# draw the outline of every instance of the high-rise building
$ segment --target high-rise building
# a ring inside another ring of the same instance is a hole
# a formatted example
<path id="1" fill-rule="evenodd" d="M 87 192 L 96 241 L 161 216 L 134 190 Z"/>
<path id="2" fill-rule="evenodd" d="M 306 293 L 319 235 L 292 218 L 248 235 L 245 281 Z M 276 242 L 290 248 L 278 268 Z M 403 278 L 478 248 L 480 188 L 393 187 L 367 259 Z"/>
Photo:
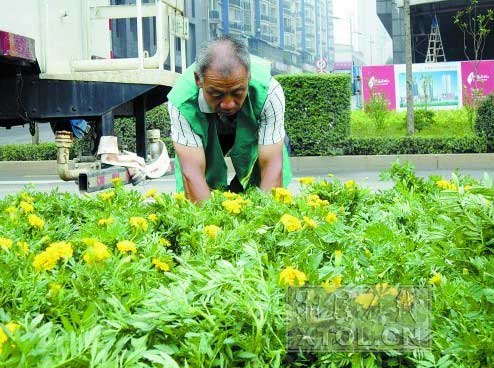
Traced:
<path id="1" fill-rule="evenodd" d="M 315 64 L 317 60 L 324 60 L 327 66 L 325 71 L 331 71 L 334 60 L 334 40 L 333 31 L 332 0 L 210 0 L 206 1 L 196 0 L 185 0 L 186 8 L 186 15 L 190 21 L 190 39 L 188 45 L 188 60 L 190 64 L 195 58 L 198 45 L 213 39 L 222 34 L 232 34 L 244 39 L 248 43 L 251 53 L 272 62 L 274 74 L 292 71 L 316 71 Z"/>

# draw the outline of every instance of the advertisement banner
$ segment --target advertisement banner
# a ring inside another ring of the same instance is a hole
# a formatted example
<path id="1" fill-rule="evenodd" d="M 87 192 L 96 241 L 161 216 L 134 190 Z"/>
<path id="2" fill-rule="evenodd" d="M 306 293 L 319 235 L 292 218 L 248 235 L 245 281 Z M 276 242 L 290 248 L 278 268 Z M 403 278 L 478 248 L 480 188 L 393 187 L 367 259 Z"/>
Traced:
<path id="1" fill-rule="evenodd" d="M 414 108 L 451 109 L 462 107 L 462 88 L 460 80 L 460 62 L 448 62 L 446 63 L 436 63 L 414 64 L 412 69 L 413 73 L 413 82 Z M 406 109 L 406 68 L 405 64 L 395 65 L 395 76 L 397 83 L 396 104 L 397 110 L 402 110 Z"/>
<path id="2" fill-rule="evenodd" d="M 471 101 L 473 91 L 477 90 L 479 94 L 484 96 L 494 92 L 494 60 L 485 60 L 481 61 L 467 61 L 461 62 L 461 67 L 462 85 L 464 101 L 467 100 Z"/>
<path id="3" fill-rule="evenodd" d="M 396 110 L 395 76 L 394 65 L 385 65 L 381 66 L 362 66 L 362 82 L 364 102 L 368 104 L 373 94 L 381 94 L 389 101 L 388 110 Z"/>

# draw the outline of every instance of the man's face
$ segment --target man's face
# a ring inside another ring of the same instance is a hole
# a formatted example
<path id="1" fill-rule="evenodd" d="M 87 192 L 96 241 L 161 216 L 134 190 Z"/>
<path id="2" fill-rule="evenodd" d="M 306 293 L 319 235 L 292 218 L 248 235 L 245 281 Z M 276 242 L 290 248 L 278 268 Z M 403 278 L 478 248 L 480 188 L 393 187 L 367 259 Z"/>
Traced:
<path id="1" fill-rule="evenodd" d="M 202 83 L 196 73 L 195 77 L 197 86 L 203 89 L 204 97 L 207 103 L 216 113 L 228 116 L 234 116 L 241 108 L 247 95 L 248 90 L 249 76 L 247 71 L 242 65 L 232 71 L 227 77 L 213 67 L 208 68 L 204 74 Z"/>

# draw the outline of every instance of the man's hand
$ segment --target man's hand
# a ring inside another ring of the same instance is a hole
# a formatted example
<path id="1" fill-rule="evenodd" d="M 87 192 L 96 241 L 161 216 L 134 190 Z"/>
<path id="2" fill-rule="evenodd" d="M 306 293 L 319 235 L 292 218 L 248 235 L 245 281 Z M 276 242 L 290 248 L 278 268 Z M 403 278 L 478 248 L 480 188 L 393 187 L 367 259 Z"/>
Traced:
<path id="1" fill-rule="evenodd" d="M 180 144 L 174 143 L 174 147 L 180 163 L 185 191 L 188 199 L 193 202 L 199 202 L 210 198 L 210 189 L 205 179 L 206 161 L 203 147 L 190 147 Z"/>
<path id="2" fill-rule="evenodd" d="M 260 188 L 265 191 L 270 191 L 274 187 L 282 187 L 282 168 L 283 156 L 282 149 L 284 145 L 283 140 L 279 142 L 271 145 L 259 145 L 258 149 L 259 155 L 259 161 L 261 172 L 261 179 Z"/>

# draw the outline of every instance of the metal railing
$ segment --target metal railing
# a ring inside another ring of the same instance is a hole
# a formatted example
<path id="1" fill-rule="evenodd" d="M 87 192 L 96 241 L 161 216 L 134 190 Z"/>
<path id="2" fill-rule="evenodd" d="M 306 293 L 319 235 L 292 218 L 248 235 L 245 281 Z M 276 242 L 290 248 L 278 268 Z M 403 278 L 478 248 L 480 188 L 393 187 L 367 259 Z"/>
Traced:
<path id="1" fill-rule="evenodd" d="M 137 22 L 137 58 L 107 59 L 91 60 L 90 52 L 91 46 L 88 41 L 86 49 L 86 59 L 73 61 L 71 65 L 74 72 L 132 70 L 145 70 L 149 69 L 164 70 L 164 65 L 169 57 L 170 72 L 175 72 L 176 66 L 175 48 L 176 38 L 180 39 L 181 62 L 182 72 L 186 67 L 186 51 L 185 42 L 189 36 L 189 26 L 188 19 L 183 16 L 183 4 L 181 10 L 177 5 L 177 1 L 169 0 L 156 0 L 150 4 L 143 4 L 143 0 L 136 0 L 136 5 L 122 5 L 90 6 L 88 0 L 84 0 L 88 10 L 86 22 L 83 26 L 86 40 L 90 40 L 91 25 L 93 21 L 136 18 Z M 144 17 L 156 17 L 156 53 L 150 57 L 144 49 L 143 26 L 142 22 Z M 111 50 L 111 41 L 109 46 Z"/>

